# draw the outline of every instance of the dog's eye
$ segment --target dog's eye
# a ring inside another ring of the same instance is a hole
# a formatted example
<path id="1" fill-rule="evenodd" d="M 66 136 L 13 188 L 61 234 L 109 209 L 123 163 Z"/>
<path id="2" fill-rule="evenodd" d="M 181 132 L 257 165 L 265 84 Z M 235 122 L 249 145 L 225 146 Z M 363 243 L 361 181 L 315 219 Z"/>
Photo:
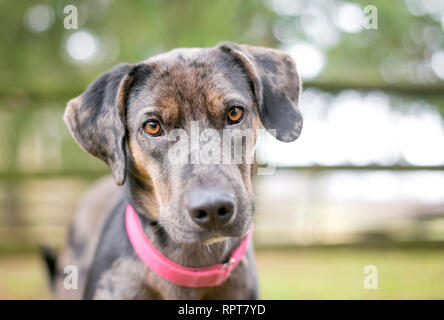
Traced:
<path id="1" fill-rule="evenodd" d="M 234 124 L 239 123 L 242 121 L 243 117 L 243 109 L 239 107 L 232 107 L 228 112 L 227 116 L 228 120 L 229 123 Z"/>
<path id="2" fill-rule="evenodd" d="M 145 132 L 149 135 L 153 136 L 157 136 L 160 135 L 161 131 L 161 127 L 159 122 L 155 120 L 150 120 L 145 123 L 143 128 Z"/>

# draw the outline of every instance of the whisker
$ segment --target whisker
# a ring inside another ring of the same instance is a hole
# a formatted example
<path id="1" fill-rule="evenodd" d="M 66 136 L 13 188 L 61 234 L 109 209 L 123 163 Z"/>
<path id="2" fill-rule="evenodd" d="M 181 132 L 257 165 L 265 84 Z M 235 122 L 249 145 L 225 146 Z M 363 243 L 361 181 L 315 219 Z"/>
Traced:
<path id="1" fill-rule="evenodd" d="M 207 250 L 210 255 L 211 255 L 211 249 L 209 244 L 204 245 L 207 247 Z"/>

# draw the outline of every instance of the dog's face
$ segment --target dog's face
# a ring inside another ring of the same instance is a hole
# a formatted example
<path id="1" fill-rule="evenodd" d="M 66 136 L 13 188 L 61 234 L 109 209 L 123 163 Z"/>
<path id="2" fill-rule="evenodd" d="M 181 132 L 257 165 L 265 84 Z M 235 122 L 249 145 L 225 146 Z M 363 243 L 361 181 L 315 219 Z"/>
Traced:
<path id="1" fill-rule="evenodd" d="M 253 168 L 252 161 L 257 134 L 261 121 L 267 129 L 274 129 L 279 140 L 292 141 L 298 137 L 302 128 L 302 119 L 298 107 L 300 84 L 294 62 L 287 54 L 276 50 L 242 45 L 224 44 L 214 48 L 204 49 L 179 49 L 154 57 L 135 65 L 120 65 L 105 74 L 89 87 L 85 93 L 69 102 L 65 115 L 65 119 L 73 135 L 84 149 L 108 163 L 118 184 L 127 184 L 130 198 L 137 211 L 144 214 L 153 222 L 161 226 L 176 243 L 210 242 L 226 237 L 239 237 L 247 232 L 252 219 L 253 207 L 251 177 Z M 235 152 L 241 152 L 241 161 L 232 158 Z M 202 159 L 205 155 L 211 158 Z"/>

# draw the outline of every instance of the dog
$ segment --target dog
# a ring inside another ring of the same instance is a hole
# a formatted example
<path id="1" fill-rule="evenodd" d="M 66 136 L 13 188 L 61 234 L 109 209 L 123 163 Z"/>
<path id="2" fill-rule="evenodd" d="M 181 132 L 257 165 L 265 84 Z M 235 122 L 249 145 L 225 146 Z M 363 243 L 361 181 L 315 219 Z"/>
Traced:
<path id="1" fill-rule="evenodd" d="M 221 132 L 225 129 L 252 129 L 254 142 L 261 124 L 268 130 L 274 129 L 277 140 L 288 142 L 298 138 L 302 129 L 302 117 L 298 104 L 301 88 L 301 83 L 294 60 L 284 51 L 248 45 L 222 43 L 215 47 L 177 49 L 150 58 L 138 64 L 120 64 L 104 74 L 88 87 L 84 93 L 68 102 L 64 119 L 73 137 L 83 149 L 108 164 L 114 177 L 104 177 L 90 189 L 81 201 L 70 225 L 67 244 L 57 261 L 48 259 L 52 272 L 53 289 L 56 297 L 62 299 L 258 299 L 258 286 L 253 245 L 251 239 L 254 204 L 251 179 L 256 169 L 254 163 L 213 164 L 197 164 L 188 161 L 182 164 L 172 164 L 167 155 L 172 143 L 167 136 L 175 128 L 189 134 L 192 121 L 198 121 L 200 127 Z M 242 149 L 255 148 L 246 144 L 244 139 Z M 193 158 L 189 151 L 184 158 Z"/>

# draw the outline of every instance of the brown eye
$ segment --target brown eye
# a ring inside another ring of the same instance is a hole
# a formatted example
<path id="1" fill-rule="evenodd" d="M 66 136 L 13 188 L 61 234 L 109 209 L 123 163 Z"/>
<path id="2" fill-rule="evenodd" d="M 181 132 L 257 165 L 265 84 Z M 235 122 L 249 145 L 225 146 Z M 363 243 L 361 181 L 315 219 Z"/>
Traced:
<path id="1" fill-rule="evenodd" d="M 158 121 L 154 120 L 150 120 L 144 124 L 144 131 L 148 134 L 152 136 L 156 136 L 160 134 L 161 132 L 161 127 Z"/>
<path id="2" fill-rule="evenodd" d="M 239 107 L 232 107 L 229 111 L 227 115 L 228 121 L 232 124 L 239 123 L 242 121 L 243 117 L 243 109 Z"/>

